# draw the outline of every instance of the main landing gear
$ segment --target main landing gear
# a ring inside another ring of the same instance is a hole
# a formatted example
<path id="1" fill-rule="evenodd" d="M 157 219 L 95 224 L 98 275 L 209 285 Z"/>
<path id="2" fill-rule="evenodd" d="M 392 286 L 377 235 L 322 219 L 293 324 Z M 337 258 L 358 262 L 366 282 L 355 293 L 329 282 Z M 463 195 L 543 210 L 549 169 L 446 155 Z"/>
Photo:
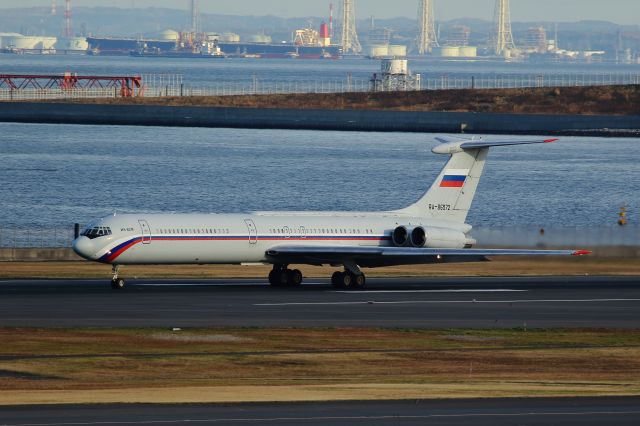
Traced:
<path id="1" fill-rule="evenodd" d="M 269 282 L 271 286 L 276 287 L 298 287 L 302 284 L 303 278 L 301 271 L 297 269 L 292 270 L 287 268 L 288 265 L 274 265 L 273 269 L 269 274 Z"/>
<path id="2" fill-rule="evenodd" d="M 345 271 L 343 272 L 337 271 L 332 275 L 331 282 L 334 288 L 346 290 L 362 290 L 366 285 L 366 279 L 364 274 L 356 263 L 351 261 L 344 262 Z"/>
<path id="3" fill-rule="evenodd" d="M 345 262 L 345 272 L 338 271 L 334 272 L 331 278 L 332 286 L 337 289 L 348 290 L 361 290 L 365 288 L 366 284 L 366 280 L 365 276 L 357 265 L 352 262 Z M 288 269 L 288 265 L 275 265 L 269 275 L 269 282 L 272 287 L 299 287 L 303 281 L 302 273 L 296 269 L 292 270 Z"/>
<path id="4" fill-rule="evenodd" d="M 116 290 L 120 290 L 124 288 L 125 287 L 125 283 L 124 279 L 118 277 L 119 270 L 120 266 L 118 265 L 113 265 L 112 269 L 113 275 L 113 277 L 111 281 L 111 285 L 112 289 Z"/>
<path id="5" fill-rule="evenodd" d="M 350 290 L 356 290 L 363 289 L 366 284 L 366 279 L 364 274 L 355 275 L 349 270 L 343 272 L 337 271 L 332 275 L 331 280 L 332 286 L 337 289 Z"/>

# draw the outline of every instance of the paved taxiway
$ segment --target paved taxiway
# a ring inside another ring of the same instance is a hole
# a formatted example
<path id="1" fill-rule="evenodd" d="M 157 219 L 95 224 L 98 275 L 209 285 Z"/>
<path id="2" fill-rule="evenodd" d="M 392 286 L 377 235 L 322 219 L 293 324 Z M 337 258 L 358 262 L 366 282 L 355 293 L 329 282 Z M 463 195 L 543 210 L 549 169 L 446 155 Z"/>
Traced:
<path id="1" fill-rule="evenodd" d="M 86 425 L 133 424 L 222 424 L 245 425 L 263 424 L 278 425 L 399 425 L 421 425 L 428 424 L 451 425 L 549 425 L 553 424 L 574 425 L 636 425 L 640 414 L 640 397 L 606 397 L 602 398 L 576 398 L 556 399 L 544 398 L 522 399 L 455 400 L 302 403 L 207 405 L 109 405 L 0 407 L 0 423 L 7 425 L 58 425 L 63 424 Z"/>
<path id="2" fill-rule="evenodd" d="M 298 289 L 273 289 L 260 280 L 129 280 L 125 291 L 112 291 L 107 280 L 0 280 L 0 326 L 51 326 L 64 327 L 87 326 L 126 327 L 131 326 L 184 327 L 245 326 L 348 326 L 459 328 L 522 327 L 607 327 L 640 328 L 640 277 L 576 277 L 570 278 L 533 277 L 529 278 L 398 278 L 370 279 L 368 291 L 361 292 L 333 290 L 327 280 L 307 279 L 308 284 Z"/>

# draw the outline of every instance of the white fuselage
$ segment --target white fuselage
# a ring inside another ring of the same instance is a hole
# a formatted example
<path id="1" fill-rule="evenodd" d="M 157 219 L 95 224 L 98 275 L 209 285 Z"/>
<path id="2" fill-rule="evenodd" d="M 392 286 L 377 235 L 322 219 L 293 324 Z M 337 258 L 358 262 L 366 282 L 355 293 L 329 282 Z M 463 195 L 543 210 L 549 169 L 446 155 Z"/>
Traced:
<path id="1" fill-rule="evenodd" d="M 217 264 L 270 263 L 265 252 L 280 245 L 321 246 L 390 246 L 392 231 L 399 226 L 411 227 L 422 226 L 427 230 L 428 237 L 426 247 L 462 248 L 469 243 L 465 235 L 471 228 L 467 225 L 438 219 L 413 217 L 393 212 L 383 213 L 294 213 L 265 212 L 248 214 L 128 214 L 107 216 L 88 224 L 87 229 L 109 229 L 107 234 L 91 238 L 84 236 L 77 239 L 73 245 L 77 253 L 88 259 L 113 264 Z"/>

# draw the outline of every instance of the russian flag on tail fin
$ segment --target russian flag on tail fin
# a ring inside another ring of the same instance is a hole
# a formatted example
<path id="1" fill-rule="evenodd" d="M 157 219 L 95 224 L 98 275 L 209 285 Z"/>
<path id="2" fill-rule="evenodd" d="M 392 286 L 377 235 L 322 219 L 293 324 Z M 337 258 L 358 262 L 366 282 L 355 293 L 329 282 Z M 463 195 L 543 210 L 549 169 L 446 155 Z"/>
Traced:
<path id="1" fill-rule="evenodd" d="M 450 169 L 446 170 L 441 181 L 440 187 L 455 188 L 462 188 L 469 174 L 469 170 L 459 169 Z"/>

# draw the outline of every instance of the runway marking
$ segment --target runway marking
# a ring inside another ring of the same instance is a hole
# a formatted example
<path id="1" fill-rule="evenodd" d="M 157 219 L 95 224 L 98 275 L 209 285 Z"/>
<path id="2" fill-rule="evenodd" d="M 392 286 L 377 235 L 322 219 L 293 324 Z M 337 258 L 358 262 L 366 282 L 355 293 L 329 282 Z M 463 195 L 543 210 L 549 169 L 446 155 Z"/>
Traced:
<path id="1" fill-rule="evenodd" d="M 334 302 L 295 302 L 273 303 L 267 303 L 253 304 L 253 306 L 293 306 L 302 305 L 306 306 L 321 305 L 357 305 L 380 304 L 392 305 L 393 304 L 510 304 L 515 303 L 519 304 L 530 303 L 578 303 L 601 302 L 624 302 L 629 301 L 636 302 L 640 301 L 640 299 L 551 299 L 529 300 L 518 299 L 520 300 L 418 300 L 396 301 L 356 301 Z"/>
<path id="2" fill-rule="evenodd" d="M 357 291 L 357 292 L 345 290 L 335 291 L 329 291 L 329 292 L 350 294 L 354 295 L 367 294 L 406 293 L 488 293 L 511 292 L 527 292 L 530 290 L 506 289 L 445 289 L 443 290 L 377 290 Z"/>
<path id="3" fill-rule="evenodd" d="M 266 283 L 256 283 L 251 282 L 247 283 L 235 283 L 231 284 L 227 283 L 159 283 L 137 284 L 132 284 L 132 286 L 141 287 L 171 287 L 175 286 L 188 287 L 204 287 L 227 286 L 248 286 L 263 285 Z"/>
<path id="4" fill-rule="evenodd" d="M 587 411 L 583 412 L 527 412 L 505 413 L 475 413 L 408 415 L 386 415 L 354 416 L 324 416 L 290 417 L 246 418 L 228 418 L 194 419 L 163 420 L 119 421 L 77 422 L 53 423 L 31 423 L 5 424 L 5 426 L 54 426 L 71 425 L 75 426 L 88 425 L 131 424 L 168 424 L 191 423 L 211 423 L 230 422 L 239 423 L 243 422 L 250 423 L 266 422 L 270 423 L 277 422 L 328 421 L 371 420 L 385 420 L 445 418 L 468 418 L 479 417 L 483 418 L 498 417 L 524 417 L 547 416 L 584 416 L 639 415 L 640 411 Z"/>
<path id="5" fill-rule="evenodd" d="M 155 283 L 139 284 L 133 283 L 132 286 L 149 287 L 165 287 L 174 286 L 191 287 L 230 286 L 269 286 L 268 282 L 252 282 L 232 283 L 234 282 L 226 283 Z M 305 281 L 305 286 L 312 285 L 327 285 L 324 283 L 306 283 Z"/>

